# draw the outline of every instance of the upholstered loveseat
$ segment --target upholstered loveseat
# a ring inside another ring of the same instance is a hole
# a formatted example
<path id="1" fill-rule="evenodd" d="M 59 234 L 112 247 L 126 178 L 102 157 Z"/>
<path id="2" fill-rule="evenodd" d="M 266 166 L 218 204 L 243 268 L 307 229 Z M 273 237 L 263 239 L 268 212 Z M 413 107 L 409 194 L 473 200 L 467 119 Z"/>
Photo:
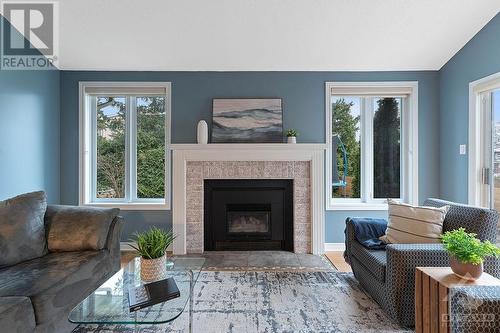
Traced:
<path id="1" fill-rule="evenodd" d="M 49 333 L 70 332 L 74 326 L 69 323 L 67 318 L 70 310 L 120 268 L 120 250 L 119 246 L 122 220 L 118 215 L 119 210 L 64 206 L 46 205 L 44 192 L 35 192 L 0 202 L 0 289 L 0 332 L 45 332 Z"/>
<path id="2" fill-rule="evenodd" d="M 344 254 L 346 260 L 350 264 L 356 278 L 364 289 L 371 295 L 388 314 L 402 326 L 414 326 L 415 319 L 414 314 L 414 293 L 415 267 L 442 267 L 449 266 L 449 256 L 440 244 L 390 244 L 383 250 L 371 250 L 364 247 L 359 243 L 356 237 L 352 220 L 348 218 L 346 222 L 346 250 Z M 476 233 L 478 238 L 495 243 L 497 235 L 498 213 L 494 210 L 464 205 L 437 199 L 427 199 L 423 205 L 439 207 L 449 204 L 450 208 L 443 223 L 443 232 L 464 227 L 467 231 Z M 484 266 L 486 271 L 492 275 L 500 278 L 500 261 L 496 259 L 487 259 Z M 370 223 L 369 218 L 365 223 Z"/>

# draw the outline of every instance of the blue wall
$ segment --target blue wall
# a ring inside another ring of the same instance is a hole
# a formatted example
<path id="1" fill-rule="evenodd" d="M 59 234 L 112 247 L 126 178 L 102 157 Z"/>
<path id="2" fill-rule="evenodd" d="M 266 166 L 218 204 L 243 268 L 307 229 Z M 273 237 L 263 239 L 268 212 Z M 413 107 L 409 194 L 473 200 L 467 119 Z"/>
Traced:
<path id="1" fill-rule="evenodd" d="M 441 105 L 440 122 L 440 189 L 441 197 L 451 200 L 466 203 L 468 199 L 467 187 L 468 155 L 459 155 L 459 144 L 468 144 L 468 114 L 469 100 L 468 95 L 469 83 L 500 71 L 500 14 L 497 14 L 488 24 L 465 45 L 440 71 L 440 101 Z"/>
<path id="2" fill-rule="evenodd" d="M 298 141 L 320 143 L 325 141 L 325 90 L 324 85 L 325 81 L 365 81 L 404 80 L 419 81 L 419 176 L 420 202 L 428 196 L 439 196 L 439 80 L 437 72 L 109 72 L 61 71 L 61 200 L 63 204 L 78 204 L 78 81 L 172 81 L 172 143 L 196 143 L 196 124 L 201 119 L 206 119 L 210 125 L 212 97 L 282 97 L 284 106 L 284 128 L 297 128 L 300 134 Z M 126 223 L 122 239 L 127 239 L 132 231 L 141 230 L 151 225 L 171 225 L 171 211 L 129 211 L 123 213 Z M 345 216 L 359 215 L 384 216 L 385 212 L 339 212 L 327 211 L 326 216 L 327 242 L 342 242 Z"/>
<path id="3" fill-rule="evenodd" d="M 204 118 L 210 123 L 212 97 L 282 97 L 284 104 L 284 128 L 298 128 L 300 142 L 324 142 L 324 81 L 358 81 L 413 80 L 419 81 L 419 177 L 420 203 L 428 196 L 440 196 L 447 199 L 467 202 L 467 155 L 458 155 L 458 146 L 468 142 L 468 83 L 500 71 L 500 13 L 468 43 L 438 72 L 185 72 L 95 72 L 73 71 L 0 71 L 0 174 L 0 200 L 26 191 L 45 189 L 51 203 L 78 204 L 78 81 L 102 80 L 117 81 L 172 81 L 172 143 L 195 143 L 197 121 Z M 126 221 L 123 239 L 127 240 L 132 231 L 144 229 L 151 225 L 171 225 L 170 211 L 129 211 L 123 213 Z M 326 211 L 326 242 L 343 242 L 343 222 L 346 216 L 385 216 L 386 212 L 368 212 Z"/>
<path id="4" fill-rule="evenodd" d="M 45 190 L 50 203 L 59 203 L 59 106 L 60 102 L 59 89 L 59 74 L 58 70 L 42 71 L 0 70 L 0 200 L 14 196 L 24 192 L 38 190 Z M 3 19 L 0 16 L 0 25 Z"/>

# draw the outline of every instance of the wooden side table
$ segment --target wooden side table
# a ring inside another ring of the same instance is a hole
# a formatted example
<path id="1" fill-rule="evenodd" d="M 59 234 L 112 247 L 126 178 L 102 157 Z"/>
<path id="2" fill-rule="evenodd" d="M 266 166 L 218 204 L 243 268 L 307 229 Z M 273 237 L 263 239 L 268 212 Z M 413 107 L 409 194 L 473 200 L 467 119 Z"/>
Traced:
<path id="1" fill-rule="evenodd" d="M 445 333 L 450 332 L 448 317 L 449 312 L 448 295 L 449 289 L 458 286 L 500 286 L 500 280 L 495 278 L 487 273 L 483 273 L 479 280 L 473 281 L 464 280 L 455 275 L 449 267 L 416 267 L 415 292 L 415 327 L 416 333 Z"/>

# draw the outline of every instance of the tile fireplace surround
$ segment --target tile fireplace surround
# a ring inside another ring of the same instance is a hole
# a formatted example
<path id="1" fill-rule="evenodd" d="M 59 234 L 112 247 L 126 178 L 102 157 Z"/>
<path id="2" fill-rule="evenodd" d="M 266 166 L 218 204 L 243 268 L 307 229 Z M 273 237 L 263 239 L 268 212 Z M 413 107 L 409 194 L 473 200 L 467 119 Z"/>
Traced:
<path id="1" fill-rule="evenodd" d="M 322 144 L 212 144 L 205 145 L 188 144 L 175 144 L 170 147 L 173 151 L 173 230 L 177 237 L 173 243 L 174 254 L 199 253 L 204 252 L 203 209 L 204 193 L 203 184 L 205 179 L 294 179 L 294 253 L 324 253 L 324 205 L 325 201 L 324 184 L 324 155 L 326 146 Z"/>

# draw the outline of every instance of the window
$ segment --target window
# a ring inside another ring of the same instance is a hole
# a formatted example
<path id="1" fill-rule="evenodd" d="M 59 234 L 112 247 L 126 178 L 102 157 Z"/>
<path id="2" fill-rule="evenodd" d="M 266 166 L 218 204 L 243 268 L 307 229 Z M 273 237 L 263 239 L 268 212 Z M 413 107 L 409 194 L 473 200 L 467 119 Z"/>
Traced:
<path id="1" fill-rule="evenodd" d="M 328 149 L 327 166 L 327 209 L 386 209 L 385 201 L 389 198 L 418 204 L 417 159 L 417 83 L 411 82 L 350 83 L 336 82 L 327 82 L 326 87 L 326 112 Z"/>
<path id="2" fill-rule="evenodd" d="M 468 200 L 470 205 L 486 207 L 499 210 L 500 206 L 500 163 L 500 72 L 475 81 L 469 84 L 469 108 L 468 173 Z M 461 145 L 461 149 L 465 155 L 467 149 L 466 145 Z"/>
<path id="3" fill-rule="evenodd" d="M 80 204 L 117 206 L 126 209 L 168 209 L 170 188 L 169 183 L 170 155 L 168 149 L 170 130 L 170 83 L 126 83 L 128 82 L 112 83 L 81 82 L 80 87 L 81 104 L 80 149 L 81 166 L 80 171 Z"/>

